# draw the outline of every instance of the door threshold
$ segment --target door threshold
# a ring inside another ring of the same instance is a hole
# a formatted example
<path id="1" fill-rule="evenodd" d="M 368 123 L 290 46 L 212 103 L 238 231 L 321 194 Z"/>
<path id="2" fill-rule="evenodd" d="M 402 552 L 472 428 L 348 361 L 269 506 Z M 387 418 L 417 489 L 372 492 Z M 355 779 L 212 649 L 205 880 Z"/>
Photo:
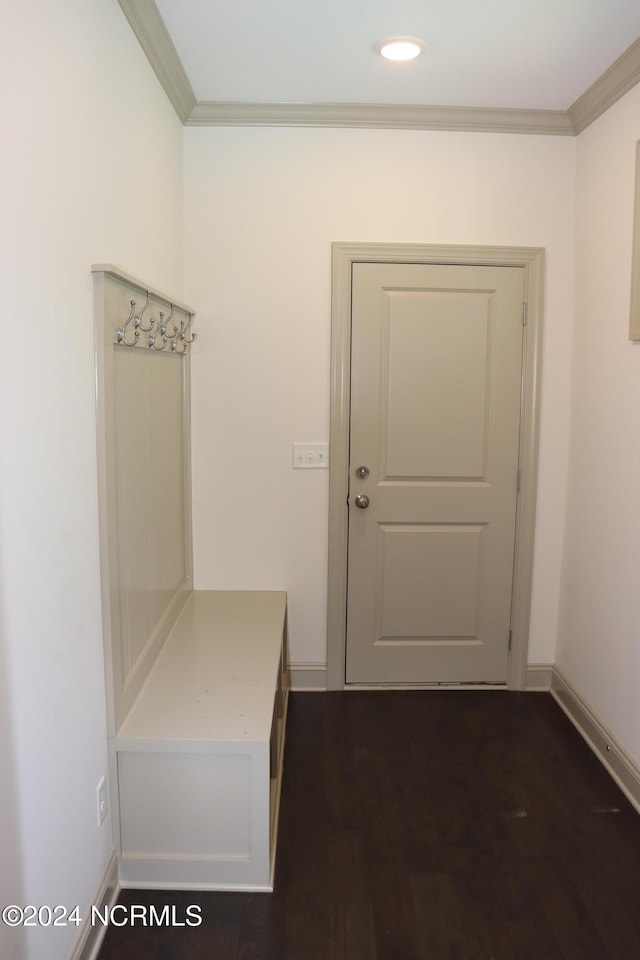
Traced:
<path id="1" fill-rule="evenodd" d="M 391 684 L 383 682 L 377 683 L 345 683 L 344 689 L 360 691 L 365 690 L 477 690 L 508 691 L 507 682 L 497 682 L 487 681 L 485 682 L 446 682 L 424 683 L 399 683 Z"/>

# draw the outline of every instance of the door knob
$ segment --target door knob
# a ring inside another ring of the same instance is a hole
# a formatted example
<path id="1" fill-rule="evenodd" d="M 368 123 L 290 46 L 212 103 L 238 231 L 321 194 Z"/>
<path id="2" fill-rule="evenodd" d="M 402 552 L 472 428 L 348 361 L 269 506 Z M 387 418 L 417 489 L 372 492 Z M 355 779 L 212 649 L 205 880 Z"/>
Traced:
<path id="1" fill-rule="evenodd" d="M 370 502 L 369 497 L 363 494 L 358 494 L 355 498 L 355 505 L 360 509 L 366 509 L 369 505 Z"/>
<path id="2" fill-rule="evenodd" d="M 357 478 L 362 479 L 367 479 L 370 474 L 369 467 L 362 465 L 355 470 L 355 474 Z"/>

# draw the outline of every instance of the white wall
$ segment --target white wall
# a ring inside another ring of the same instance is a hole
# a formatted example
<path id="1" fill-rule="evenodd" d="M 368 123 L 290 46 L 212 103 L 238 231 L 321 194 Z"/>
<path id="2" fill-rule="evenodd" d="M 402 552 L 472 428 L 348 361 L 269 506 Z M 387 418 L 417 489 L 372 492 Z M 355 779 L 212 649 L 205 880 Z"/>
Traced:
<path id="1" fill-rule="evenodd" d="M 640 86 L 635 87 L 577 139 L 576 314 L 572 397 L 570 464 L 567 494 L 567 519 L 557 660 L 559 667 L 636 761 L 640 765 L 640 703 L 637 690 L 640 671 L 640 496 L 640 345 L 628 341 L 635 145 L 640 136 Z"/>
<path id="2" fill-rule="evenodd" d="M 2 801 L 0 903 L 78 905 L 83 913 L 105 869 L 111 847 L 107 823 L 97 829 L 95 787 L 107 767 L 98 562 L 95 427 L 94 423 L 92 262 L 112 260 L 162 288 L 182 292 L 182 129 L 115 0 L 4 0 L 0 33 L 1 108 L 0 251 L 2 322 L 1 608 L 0 723 Z M 68 955 L 77 932 L 74 927 L 34 930 L 25 941 L 0 925 L 0 954 L 4 959 L 60 960 Z"/>
<path id="3" fill-rule="evenodd" d="M 291 442 L 327 440 L 329 426 L 330 292 L 330 247 L 332 240 L 542 246 L 548 251 L 539 497 L 529 662 L 554 661 L 566 473 L 572 320 L 575 140 L 568 138 L 407 131 L 186 128 L 185 133 L 185 295 L 198 307 L 198 336 L 193 355 L 193 441 L 195 576 L 198 588 L 287 588 L 290 597 L 291 659 L 298 664 L 326 661 L 326 575 L 327 473 L 291 470 Z"/>

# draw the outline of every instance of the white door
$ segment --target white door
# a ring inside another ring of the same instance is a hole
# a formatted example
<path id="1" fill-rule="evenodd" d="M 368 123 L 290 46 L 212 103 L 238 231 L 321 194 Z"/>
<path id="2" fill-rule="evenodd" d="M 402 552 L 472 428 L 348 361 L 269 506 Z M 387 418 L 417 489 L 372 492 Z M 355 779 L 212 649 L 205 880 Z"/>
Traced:
<path id="1" fill-rule="evenodd" d="M 517 490 L 523 327 L 523 269 L 518 267 L 369 263 L 353 264 L 350 470 L 347 623 L 347 683 L 465 683 L 506 681 L 510 623 Z"/>

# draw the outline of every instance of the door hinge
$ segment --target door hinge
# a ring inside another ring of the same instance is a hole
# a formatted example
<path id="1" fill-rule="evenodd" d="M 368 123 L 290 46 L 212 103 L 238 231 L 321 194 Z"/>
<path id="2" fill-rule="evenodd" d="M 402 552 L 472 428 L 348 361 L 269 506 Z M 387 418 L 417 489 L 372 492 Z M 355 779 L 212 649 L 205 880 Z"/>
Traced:
<path id="1" fill-rule="evenodd" d="M 517 493 L 520 493 L 521 483 L 521 471 L 522 470 L 518 469 L 517 474 Z"/>
<path id="2" fill-rule="evenodd" d="M 526 326 L 527 322 L 527 301 L 523 302 L 522 323 L 523 326 Z"/>
<path id="3" fill-rule="evenodd" d="M 512 631 L 510 628 L 508 638 L 508 651 L 511 651 L 512 647 Z"/>

